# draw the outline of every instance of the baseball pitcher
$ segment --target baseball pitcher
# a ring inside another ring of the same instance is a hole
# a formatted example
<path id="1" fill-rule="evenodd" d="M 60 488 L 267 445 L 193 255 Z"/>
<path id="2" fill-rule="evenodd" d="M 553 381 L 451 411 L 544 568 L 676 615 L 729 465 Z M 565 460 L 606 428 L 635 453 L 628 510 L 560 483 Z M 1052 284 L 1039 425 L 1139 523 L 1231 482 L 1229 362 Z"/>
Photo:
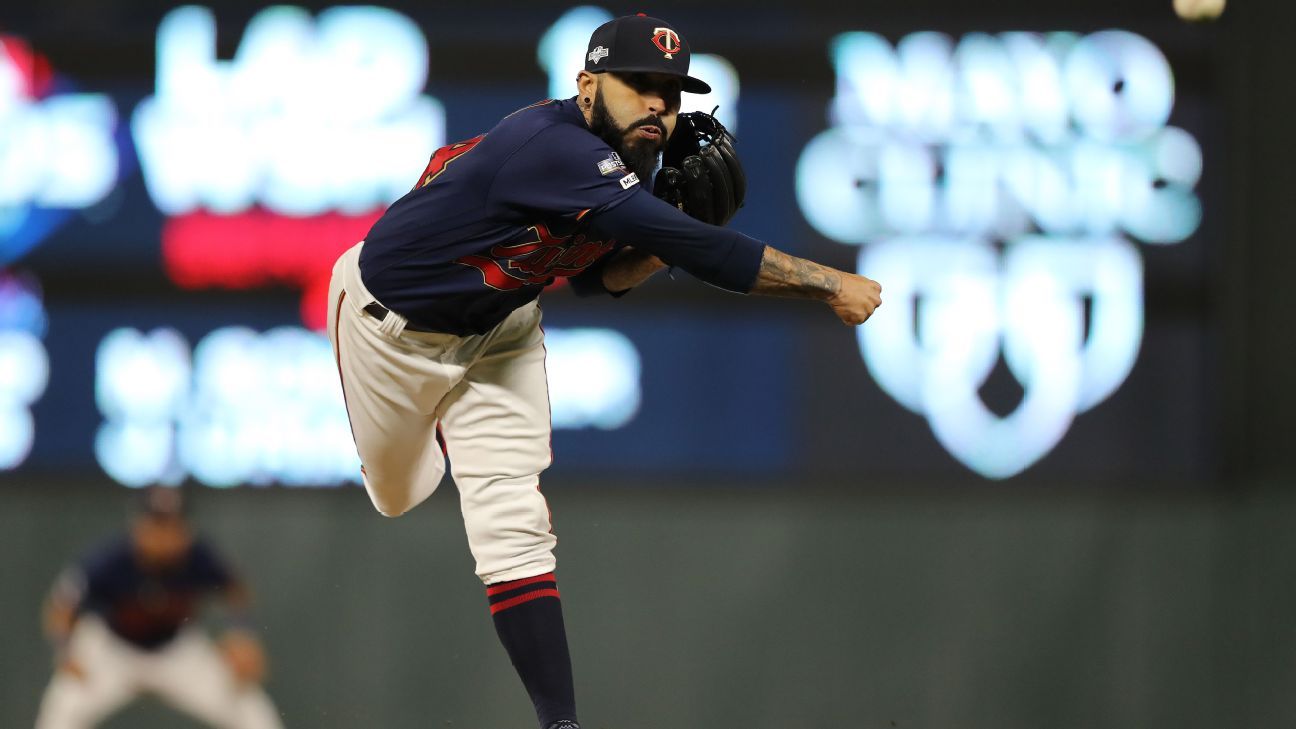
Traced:
<path id="1" fill-rule="evenodd" d="M 665 266 L 678 266 L 706 282 L 734 293 L 817 299 L 848 325 L 861 325 L 881 302 L 877 282 L 790 256 L 724 225 L 742 203 L 747 187 L 732 139 L 717 120 L 706 114 L 678 114 L 682 93 L 708 93 L 707 83 L 688 75 L 691 49 L 679 32 L 664 20 L 640 15 L 615 18 L 592 33 L 573 98 L 543 101 L 510 114 L 487 133 L 436 150 L 413 190 L 392 205 L 363 241 L 339 257 L 332 274 L 328 325 L 367 492 L 378 511 L 394 518 L 428 498 L 449 468 L 459 491 L 467 535 L 498 634 L 532 700 L 542 729 L 578 729 L 569 655 L 555 575 L 554 535 L 538 476 L 551 462 L 549 407 L 539 293 L 558 277 L 567 277 L 577 293 L 622 295 Z"/>

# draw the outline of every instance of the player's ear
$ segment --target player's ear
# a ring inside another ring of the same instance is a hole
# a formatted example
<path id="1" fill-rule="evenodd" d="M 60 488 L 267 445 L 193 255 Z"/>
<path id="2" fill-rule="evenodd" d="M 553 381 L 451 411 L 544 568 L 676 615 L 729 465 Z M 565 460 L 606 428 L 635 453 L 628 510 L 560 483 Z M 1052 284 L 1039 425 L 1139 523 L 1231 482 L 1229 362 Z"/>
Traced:
<path id="1" fill-rule="evenodd" d="M 576 79 L 577 83 L 577 104 L 583 110 L 587 110 L 591 108 L 597 92 L 598 84 L 598 80 L 596 76 L 584 70 L 579 71 Z"/>

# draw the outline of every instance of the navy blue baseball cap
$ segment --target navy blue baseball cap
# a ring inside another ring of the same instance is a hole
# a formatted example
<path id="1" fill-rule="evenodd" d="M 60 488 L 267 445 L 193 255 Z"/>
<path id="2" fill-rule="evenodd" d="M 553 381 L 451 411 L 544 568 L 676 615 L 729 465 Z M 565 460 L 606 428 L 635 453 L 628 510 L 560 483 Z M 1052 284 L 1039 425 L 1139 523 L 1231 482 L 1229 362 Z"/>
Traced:
<path id="1" fill-rule="evenodd" d="M 592 33 L 586 54 L 585 70 L 591 73 L 610 71 L 662 73 L 679 76 L 683 80 L 682 91 L 702 94 L 711 93 L 711 87 L 703 81 L 688 75 L 690 56 L 689 44 L 668 22 L 642 14 L 619 17 L 601 25 Z"/>

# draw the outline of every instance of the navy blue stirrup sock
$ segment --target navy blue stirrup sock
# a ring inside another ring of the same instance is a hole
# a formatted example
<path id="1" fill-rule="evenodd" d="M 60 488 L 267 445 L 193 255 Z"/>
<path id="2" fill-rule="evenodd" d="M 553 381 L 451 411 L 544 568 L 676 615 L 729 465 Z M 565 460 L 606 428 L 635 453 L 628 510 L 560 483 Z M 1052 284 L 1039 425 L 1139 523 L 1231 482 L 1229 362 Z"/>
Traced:
<path id="1" fill-rule="evenodd" d="M 489 585 L 487 593 L 496 631 L 532 701 L 542 729 L 549 729 L 555 725 L 564 729 L 577 729 L 572 672 L 559 596 L 553 572 L 542 575 Z"/>

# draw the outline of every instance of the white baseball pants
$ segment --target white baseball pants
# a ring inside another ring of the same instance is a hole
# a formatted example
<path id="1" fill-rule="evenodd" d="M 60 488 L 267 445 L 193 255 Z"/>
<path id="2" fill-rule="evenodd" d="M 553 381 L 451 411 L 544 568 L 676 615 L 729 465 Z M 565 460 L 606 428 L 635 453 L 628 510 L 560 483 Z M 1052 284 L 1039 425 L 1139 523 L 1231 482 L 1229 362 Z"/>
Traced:
<path id="1" fill-rule="evenodd" d="M 394 518 L 431 496 L 444 475 L 448 455 L 477 575 L 487 584 L 541 575 L 555 568 L 549 509 L 539 489 L 539 475 L 550 463 L 550 417 L 541 314 L 537 302 L 516 310 L 487 334 L 465 336 L 407 331 L 405 318 L 391 311 L 380 322 L 363 309 L 376 300 L 362 284 L 358 263 L 362 242 L 344 253 L 335 264 L 330 285 L 328 331 L 337 360 L 345 400 L 367 492 L 378 511 Z M 445 444 L 445 454 L 437 440 L 438 427 Z"/>
<path id="2" fill-rule="evenodd" d="M 152 693 L 174 708 L 218 729 L 283 729 L 277 711 L 261 686 L 239 683 L 210 639 L 199 628 L 184 629 L 171 643 L 154 651 L 142 650 L 119 638 L 98 618 L 89 614 L 78 619 L 68 649 L 85 674 L 83 678 L 59 671 L 54 676 L 43 697 L 35 727 L 39 729 L 90 729 L 142 694 Z"/>

